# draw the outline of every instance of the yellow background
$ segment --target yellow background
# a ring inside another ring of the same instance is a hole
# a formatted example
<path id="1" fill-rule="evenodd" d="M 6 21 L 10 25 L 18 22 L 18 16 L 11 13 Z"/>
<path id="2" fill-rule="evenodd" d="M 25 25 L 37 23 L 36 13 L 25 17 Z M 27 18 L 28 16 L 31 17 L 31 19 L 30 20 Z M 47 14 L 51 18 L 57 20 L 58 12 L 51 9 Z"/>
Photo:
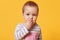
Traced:
<path id="1" fill-rule="evenodd" d="M 35 1 L 39 6 L 39 10 L 40 8 L 39 15 L 37 21 L 37 22 L 41 27 L 42 35 L 42 39 L 45 40 L 60 40 L 60 15 L 59 10 L 60 12 L 60 5 L 59 7 L 60 3 L 59 5 L 59 0 L 32 0 Z M 16 26 L 19 22 L 23 22 L 24 21 L 22 15 L 22 7 L 25 2 L 29 0 L 0 0 L 0 40 L 14 40 L 14 31 Z"/>

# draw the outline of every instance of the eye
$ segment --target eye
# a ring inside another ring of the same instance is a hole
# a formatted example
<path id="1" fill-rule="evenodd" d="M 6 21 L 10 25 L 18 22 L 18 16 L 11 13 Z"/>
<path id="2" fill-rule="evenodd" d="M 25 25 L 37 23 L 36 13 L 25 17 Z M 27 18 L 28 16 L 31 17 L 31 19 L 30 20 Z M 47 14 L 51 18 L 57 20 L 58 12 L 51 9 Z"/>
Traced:
<path id="1" fill-rule="evenodd" d="M 33 14 L 33 16 L 37 16 L 37 14 Z"/>
<path id="2" fill-rule="evenodd" d="M 29 16 L 31 14 L 25 14 Z"/>

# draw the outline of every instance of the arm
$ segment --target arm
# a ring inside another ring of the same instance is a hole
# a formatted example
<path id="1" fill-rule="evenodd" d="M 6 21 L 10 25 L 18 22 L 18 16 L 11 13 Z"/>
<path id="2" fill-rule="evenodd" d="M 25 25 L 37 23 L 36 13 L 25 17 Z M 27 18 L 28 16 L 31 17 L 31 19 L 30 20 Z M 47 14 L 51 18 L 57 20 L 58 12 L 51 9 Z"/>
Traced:
<path id="1" fill-rule="evenodd" d="M 23 36 L 26 36 L 29 32 L 26 27 L 24 27 L 20 25 L 19 24 L 16 28 L 15 33 L 14 35 L 16 40 L 21 40 L 25 37 Z"/>

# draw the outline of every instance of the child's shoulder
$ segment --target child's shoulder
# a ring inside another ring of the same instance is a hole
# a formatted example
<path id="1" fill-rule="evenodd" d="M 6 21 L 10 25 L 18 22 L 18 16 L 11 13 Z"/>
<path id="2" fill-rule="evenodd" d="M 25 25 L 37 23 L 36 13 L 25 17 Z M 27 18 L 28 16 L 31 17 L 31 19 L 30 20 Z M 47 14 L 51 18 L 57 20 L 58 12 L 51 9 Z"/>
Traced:
<path id="1" fill-rule="evenodd" d="M 38 24 L 34 24 L 36 25 L 31 29 L 34 31 L 40 32 L 41 29 L 39 25 Z"/>
<path id="2" fill-rule="evenodd" d="M 36 24 L 35 27 L 39 29 L 40 29 L 40 25 Z"/>
<path id="3" fill-rule="evenodd" d="M 18 27 L 22 27 L 24 23 L 19 23 L 15 26 Z"/>

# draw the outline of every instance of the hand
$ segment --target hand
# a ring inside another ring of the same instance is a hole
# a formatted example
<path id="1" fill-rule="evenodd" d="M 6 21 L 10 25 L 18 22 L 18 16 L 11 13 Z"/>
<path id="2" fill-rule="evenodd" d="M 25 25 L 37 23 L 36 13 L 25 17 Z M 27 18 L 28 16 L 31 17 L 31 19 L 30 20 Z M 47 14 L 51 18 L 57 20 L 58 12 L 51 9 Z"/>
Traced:
<path id="1" fill-rule="evenodd" d="M 27 20 L 25 24 L 27 29 L 30 30 L 33 25 L 33 24 L 32 20 Z"/>

